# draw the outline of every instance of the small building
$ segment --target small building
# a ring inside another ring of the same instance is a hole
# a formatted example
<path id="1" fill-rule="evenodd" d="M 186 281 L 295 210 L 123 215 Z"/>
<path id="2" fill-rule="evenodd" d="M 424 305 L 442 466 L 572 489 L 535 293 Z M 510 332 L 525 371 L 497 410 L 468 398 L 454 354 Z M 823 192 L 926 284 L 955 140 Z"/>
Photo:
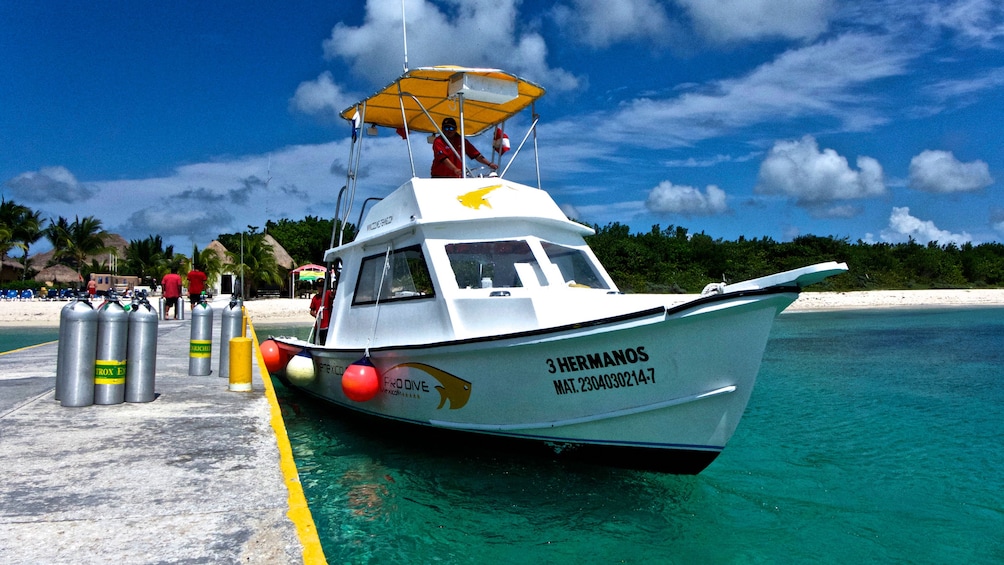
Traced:
<path id="1" fill-rule="evenodd" d="M 114 288 L 119 294 L 124 294 L 132 291 L 136 286 L 140 284 L 140 278 L 136 276 L 131 276 L 102 273 L 90 273 L 90 280 L 95 281 L 97 294 L 102 295 L 106 294 L 109 290 Z"/>

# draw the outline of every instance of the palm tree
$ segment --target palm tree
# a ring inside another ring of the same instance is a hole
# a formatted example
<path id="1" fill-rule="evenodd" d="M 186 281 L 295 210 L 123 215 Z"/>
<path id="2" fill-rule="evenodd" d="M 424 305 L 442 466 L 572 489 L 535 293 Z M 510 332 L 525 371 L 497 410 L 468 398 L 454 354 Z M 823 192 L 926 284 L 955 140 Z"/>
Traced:
<path id="1" fill-rule="evenodd" d="M 30 262 L 28 257 L 30 246 L 36 243 L 43 237 L 44 233 L 42 226 L 44 221 L 41 216 L 41 212 L 26 209 L 25 213 L 21 218 L 19 224 L 13 229 L 13 238 L 21 243 L 24 251 L 23 262 L 24 269 L 21 279 L 26 280 L 28 276 L 29 262 Z"/>
<path id="2" fill-rule="evenodd" d="M 53 249 L 53 256 L 49 266 L 60 263 L 62 258 L 66 255 L 69 244 L 69 239 L 70 225 L 68 221 L 65 217 L 60 216 L 57 220 L 49 219 L 49 224 L 43 231 L 44 236 L 48 239 Z"/>
<path id="3" fill-rule="evenodd" d="M 5 258 L 7 253 L 12 247 L 16 245 L 12 238 L 12 230 L 5 226 L 0 224 L 0 265 L 2 265 L 2 258 Z"/>
<path id="4" fill-rule="evenodd" d="M 139 277 L 146 283 L 151 281 L 156 282 L 168 269 L 168 258 L 173 256 L 173 246 L 169 246 L 166 252 L 160 235 L 151 235 L 142 240 L 130 240 L 126 253 L 125 263 L 127 272 Z"/>
<path id="5" fill-rule="evenodd" d="M 17 237 L 17 229 L 23 218 L 31 212 L 27 207 L 5 199 L 0 199 L 0 230 L 4 230 L 0 234 L 0 264 L 7 259 L 7 255 L 12 248 L 24 249 L 24 245 Z"/>
<path id="6" fill-rule="evenodd" d="M 192 269 L 198 269 L 205 273 L 209 282 L 216 281 L 223 271 L 223 263 L 214 249 L 204 249 L 200 252 L 197 246 L 193 244 L 192 263 Z"/>
<path id="7" fill-rule="evenodd" d="M 264 233 L 259 234 L 252 230 L 251 234 L 246 234 L 243 239 L 243 253 L 239 250 L 226 252 L 228 260 L 224 267 L 227 271 L 237 274 L 244 282 L 241 296 L 248 297 L 256 293 L 259 284 L 269 284 L 280 285 L 285 281 L 280 273 L 280 268 L 276 261 L 273 250 L 264 240 Z"/>
<path id="8" fill-rule="evenodd" d="M 72 261 L 79 276 L 88 256 L 105 252 L 109 250 L 102 237 L 108 233 L 102 227 L 102 221 L 92 216 L 88 216 L 83 218 L 75 217 L 75 221 L 70 225 L 67 232 L 66 247 L 62 253 Z"/>

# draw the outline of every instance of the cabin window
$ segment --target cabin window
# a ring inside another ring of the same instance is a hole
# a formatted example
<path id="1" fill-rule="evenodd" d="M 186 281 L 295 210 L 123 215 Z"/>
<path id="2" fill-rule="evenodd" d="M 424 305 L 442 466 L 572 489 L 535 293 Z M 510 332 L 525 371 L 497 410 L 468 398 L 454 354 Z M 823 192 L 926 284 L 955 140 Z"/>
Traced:
<path id="1" fill-rule="evenodd" d="M 585 287 L 599 289 L 610 289 L 599 273 L 589 256 L 582 250 L 546 242 L 540 242 L 550 262 L 558 268 L 565 283 L 571 286 Z"/>
<path id="2" fill-rule="evenodd" d="M 459 288 L 481 288 L 539 286 L 546 285 L 546 280 L 527 242 L 520 240 L 501 241 L 447 244 L 445 248 Z"/>
<path id="3" fill-rule="evenodd" d="M 429 298 L 435 295 L 427 264 L 420 246 L 416 246 L 392 251 L 389 256 L 385 253 L 365 258 L 362 262 L 353 298 L 353 305 L 360 305 L 412 299 Z M 388 270 L 384 274 L 385 264 Z M 381 288 L 381 278 L 384 282 Z"/>

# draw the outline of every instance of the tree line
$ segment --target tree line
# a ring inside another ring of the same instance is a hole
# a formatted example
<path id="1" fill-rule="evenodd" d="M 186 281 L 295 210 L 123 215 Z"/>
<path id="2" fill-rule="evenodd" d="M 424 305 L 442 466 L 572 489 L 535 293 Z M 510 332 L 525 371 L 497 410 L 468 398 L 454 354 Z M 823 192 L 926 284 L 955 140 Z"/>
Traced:
<path id="1" fill-rule="evenodd" d="M 647 232 L 632 233 L 626 224 L 593 225 L 596 233 L 585 238 L 622 292 L 698 292 L 711 282 L 735 282 L 827 261 L 846 262 L 851 270 L 816 285 L 809 290 L 845 291 L 895 289 L 974 288 L 1004 287 L 1004 243 L 993 243 L 955 245 L 933 242 L 923 245 L 911 239 L 903 243 L 871 243 L 827 236 L 804 235 L 782 243 L 767 237 L 729 241 L 691 232 L 683 226 L 654 226 Z M 158 235 L 129 241 L 117 270 L 119 274 L 137 276 L 152 286 L 173 268 L 183 275 L 192 267 L 206 272 L 211 281 L 223 273 L 235 273 L 244 283 L 244 296 L 252 297 L 262 288 L 283 288 L 286 283 L 286 270 L 279 266 L 264 234 L 270 234 L 291 256 L 297 265 L 322 262 L 324 252 L 331 246 L 334 221 L 307 215 L 303 220 L 269 220 L 261 233 L 255 225 L 243 232 L 219 234 L 217 238 L 227 249 L 224 261 L 211 249 L 192 248 L 190 255 L 177 252 Z M 50 264 L 62 264 L 75 270 L 83 281 L 92 273 L 110 273 L 108 262 L 92 258 L 109 253 L 101 220 L 94 217 L 43 219 L 39 212 L 4 199 L 0 203 L 0 259 L 6 263 L 12 258 L 18 260 L 22 285 L 35 285 L 31 278 L 46 265 L 30 264 L 29 250 L 45 237 L 54 248 Z M 356 235 L 356 225 L 346 224 L 345 241 L 351 241 Z"/>
<path id="2" fill-rule="evenodd" d="M 778 242 L 768 237 L 729 241 L 713 238 L 701 232 L 692 234 L 684 227 L 671 225 L 665 228 L 655 225 L 647 232 L 633 234 L 625 224 L 612 223 L 602 227 L 594 226 L 596 233 L 585 239 L 623 292 L 699 292 L 709 282 L 735 282 L 827 261 L 847 262 L 849 271 L 814 285 L 810 290 L 848 291 L 867 290 L 1004 287 L 1004 245 L 996 243 L 954 245 L 933 242 L 923 245 L 912 239 L 903 243 L 870 243 L 826 236 L 804 235 L 787 242 Z"/>

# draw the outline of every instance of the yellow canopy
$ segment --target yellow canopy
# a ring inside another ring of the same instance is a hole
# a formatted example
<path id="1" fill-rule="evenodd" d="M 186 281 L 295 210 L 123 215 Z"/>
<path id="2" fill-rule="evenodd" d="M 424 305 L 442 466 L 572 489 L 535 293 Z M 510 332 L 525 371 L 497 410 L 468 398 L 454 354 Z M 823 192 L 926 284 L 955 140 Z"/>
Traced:
<path id="1" fill-rule="evenodd" d="M 459 118 L 460 109 L 455 94 L 458 90 L 464 94 L 464 135 L 476 135 L 518 113 L 544 94 L 545 90 L 538 85 L 497 69 L 479 69 L 450 66 L 440 66 L 412 69 L 382 90 L 342 112 L 340 116 L 351 121 L 357 110 L 362 114 L 362 106 L 365 102 L 365 123 L 396 129 L 406 127 L 412 131 L 432 133 L 437 131 L 430 121 L 430 116 L 438 127 L 445 117 Z M 416 98 L 429 116 L 419 107 Z"/>

